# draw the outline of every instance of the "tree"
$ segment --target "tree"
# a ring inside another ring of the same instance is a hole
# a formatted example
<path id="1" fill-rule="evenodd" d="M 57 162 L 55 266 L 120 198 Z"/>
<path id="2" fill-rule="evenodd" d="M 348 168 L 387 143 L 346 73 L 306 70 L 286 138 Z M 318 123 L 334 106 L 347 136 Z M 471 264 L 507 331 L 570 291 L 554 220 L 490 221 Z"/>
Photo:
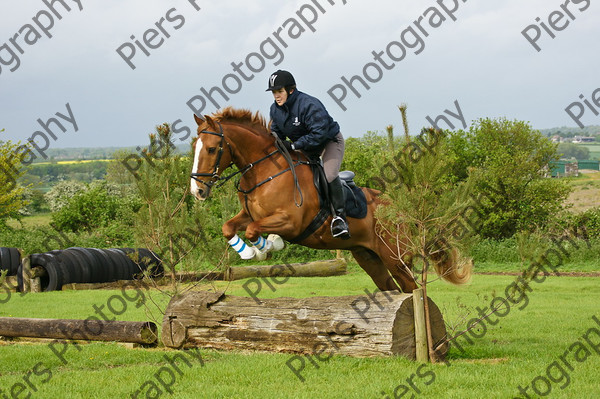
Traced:
<path id="1" fill-rule="evenodd" d="M 557 152 L 561 158 L 568 158 L 566 159 L 574 158 L 578 160 L 585 160 L 590 159 L 590 150 L 586 147 L 571 143 L 560 143 L 557 148 Z"/>
<path id="2" fill-rule="evenodd" d="M 63 181 L 57 184 L 49 191 L 44 195 L 49 207 L 52 212 L 57 212 L 69 202 L 69 200 L 75 196 L 83 190 L 86 186 L 80 182 L 74 181 L 68 180 L 70 181 Z"/>
<path id="3" fill-rule="evenodd" d="M 24 196 L 26 188 L 19 183 L 19 179 L 24 175 L 25 170 L 17 153 L 17 149 L 20 147 L 20 143 L 13 143 L 10 141 L 0 141 L 0 225 L 4 224 L 8 217 L 20 218 L 20 212 L 27 205 L 27 201 Z M 0 132 L 4 132 L 3 128 Z"/>
<path id="4" fill-rule="evenodd" d="M 469 176 L 475 180 L 475 195 L 480 198 L 478 210 L 482 222 L 479 231 L 480 237 L 500 239 L 510 237 L 519 231 L 532 231 L 540 227 L 545 227 L 550 219 L 562 209 L 562 204 L 570 192 L 569 186 L 564 181 L 543 178 L 544 172 L 550 161 L 557 159 L 556 145 L 525 122 L 486 118 L 474 122 L 468 132 L 463 131 L 449 132 L 449 143 L 454 159 L 450 169 L 454 179 L 462 182 Z"/>
<path id="5" fill-rule="evenodd" d="M 141 157 L 136 154 L 132 154 L 125 150 L 117 150 L 112 154 L 113 159 L 107 164 L 107 171 L 106 180 L 112 183 L 123 185 L 134 185 L 135 175 L 131 172 L 139 165 L 136 163 L 142 161 Z"/>
<path id="6" fill-rule="evenodd" d="M 398 152 L 390 146 L 388 151 L 383 151 L 380 155 L 382 168 L 395 168 L 397 179 L 388 186 L 385 194 L 386 206 L 377 209 L 378 232 L 384 239 L 392 237 L 392 246 L 396 257 L 406 270 L 410 270 L 416 282 L 423 289 L 425 319 L 429 354 L 428 358 L 434 363 L 437 359 L 429 321 L 429 309 L 427 299 L 427 285 L 431 282 L 428 278 L 432 267 L 440 277 L 458 284 L 466 282 L 471 274 L 470 262 L 464 262 L 461 256 L 473 232 L 457 226 L 462 226 L 463 210 L 471 205 L 470 192 L 472 186 L 469 180 L 456 184 L 450 177 L 449 171 L 453 160 L 444 133 L 433 129 L 425 129 L 415 140 L 406 134 L 404 144 Z"/>
<path id="7" fill-rule="evenodd" d="M 350 170 L 356 173 L 355 181 L 360 186 L 368 186 L 370 180 L 377 175 L 378 169 L 375 162 L 380 155 L 380 149 L 386 145 L 386 138 L 379 136 L 373 132 L 369 132 L 360 138 L 356 138 L 350 137 L 345 140 L 345 149 L 344 158 L 341 166 L 341 170 Z"/>
<path id="8" fill-rule="evenodd" d="M 202 212 L 204 204 L 195 203 L 189 192 L 190 172 L 192 168 L 191 157 L 182 157 L 176 153 L 175 148 L 172 144 L 172 133 L 168 123 L 156 127 L 156 134 L 149 134 L 150 146 L 142 150 L 144 161 L 136 171 L 135 186 L 143 204 L 136 216 L 135 230 L 137 238 L 145 246 L 161 256 L 165 269 L 169 271 L 175 292 L 177 290 L 176 279 L 176 267 L 202 240 L 206 245 L 206 235 L 203 228 L 207 216 Z"/>

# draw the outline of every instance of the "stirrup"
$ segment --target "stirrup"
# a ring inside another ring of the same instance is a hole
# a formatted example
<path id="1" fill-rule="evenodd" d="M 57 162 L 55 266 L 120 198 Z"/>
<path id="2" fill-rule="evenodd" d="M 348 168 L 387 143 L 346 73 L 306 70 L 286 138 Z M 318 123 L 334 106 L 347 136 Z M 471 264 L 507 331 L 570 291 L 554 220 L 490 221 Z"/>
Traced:
<path id="1" fill-rule="evenodd" d="M 348 228 L 347 222 L 343 218 L 339 216 L 335 216 L 331 223 L 331 232 L 333 237 L 336 238 L 347 239 L 351 238 Z M 338 232 L 334 231 L 334 229 L 338 229 Z"/>

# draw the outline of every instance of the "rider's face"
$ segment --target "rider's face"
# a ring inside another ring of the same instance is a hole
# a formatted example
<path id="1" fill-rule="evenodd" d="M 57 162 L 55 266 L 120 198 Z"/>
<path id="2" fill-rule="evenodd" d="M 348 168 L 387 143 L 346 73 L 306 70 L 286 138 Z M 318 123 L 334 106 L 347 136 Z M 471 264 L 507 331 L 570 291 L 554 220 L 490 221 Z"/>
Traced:
<path id="1" fill-rule="evenodd" d="M 277 90 L 272 90 L 273 95 L 276 103 L 280 106 L 284 104 L 287 100 L 288 96 L 288 94 L 285 89 L 286 88 L 282 88 Z"/>

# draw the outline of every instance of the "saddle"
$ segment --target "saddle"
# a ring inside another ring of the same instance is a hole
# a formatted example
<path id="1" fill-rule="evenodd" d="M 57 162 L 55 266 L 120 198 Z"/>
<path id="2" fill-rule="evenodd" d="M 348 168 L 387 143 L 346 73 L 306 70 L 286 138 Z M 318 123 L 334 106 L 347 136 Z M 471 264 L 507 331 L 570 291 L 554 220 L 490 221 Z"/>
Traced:
<path id="1" fill-rule="evenodd" d="M 309 161 L 313 174 L 314 184 L 318 192 L 320 207 L 319 211 L 313 220 L 301 234 L 289 241 L 293 243 L 302 241 L 314 233 L 327 219 L 332 213 L 329 197 L 329 191 L 325 174 L 322 162 L 319 158 L 314 158 Z M 346 216 L 352 218 L 361 219 L 367 216 L 367 202 L 365 194 L 354 182 L 355 173 L 351 171 L 341 171 L 339 175 L 344 192 Z"/>

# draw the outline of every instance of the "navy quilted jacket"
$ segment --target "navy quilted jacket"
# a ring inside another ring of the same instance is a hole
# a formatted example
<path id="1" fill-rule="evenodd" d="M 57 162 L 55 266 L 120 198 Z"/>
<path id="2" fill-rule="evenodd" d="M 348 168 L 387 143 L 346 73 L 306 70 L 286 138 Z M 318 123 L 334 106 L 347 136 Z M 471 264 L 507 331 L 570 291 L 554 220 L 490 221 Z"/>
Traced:
<path id="1" fill-rule="evenodd" d="M 274 132 L 283 140 L 287 137 L 294 142 L 295 148 L 304 150 L 310 153 L 316 153 L 322 151 L 325 145 L 330 141 L 339 133 L 340 129 L 338 124 L 328 113 L 324 105 L 316 98 L 295 89 L 288 99 L 281 107 L 274 102 L 270 107 L 271 129 Z"/>

